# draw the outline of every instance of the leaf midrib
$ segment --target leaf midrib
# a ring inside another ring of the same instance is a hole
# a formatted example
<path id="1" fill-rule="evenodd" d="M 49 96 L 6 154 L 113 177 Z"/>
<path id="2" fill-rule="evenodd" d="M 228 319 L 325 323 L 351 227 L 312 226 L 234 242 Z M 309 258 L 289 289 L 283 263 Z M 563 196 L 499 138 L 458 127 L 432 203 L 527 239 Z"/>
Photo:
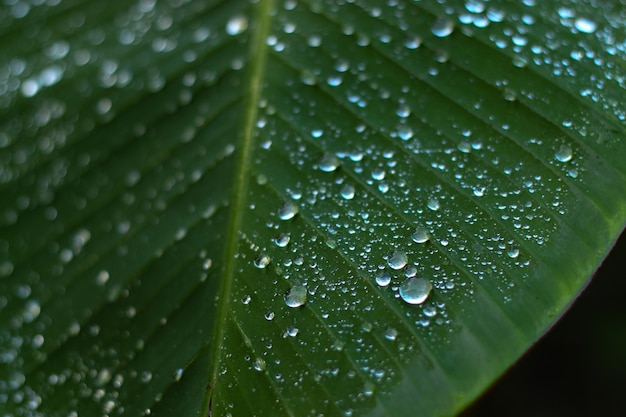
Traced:
<path id="1" fill-rule="evenodd" d="M 213 340 L 215 341 L 211 355 L 211 368 L 209 373 L 211 385 L 215 386 L 217 378 L 226 324 L 230 306 L 231 290 L 236 268 L 236 254 L 239 241 L 239 232 L 243 221 L 248 185 L 248 174 L 250 170 L 250 165 L 255 126 L 258 113 L 258 104 L 261 98 L 262 84 L 266 68 L 268 46 L 265 41 L 268 35 L 272 18 L 271 10 L 275 0 L 261 0 L 251 14 L 252 21 L 254 25 L 251 39 L 249 52 L 252 57 L 248 71 L 249 77 L 249 83 L 245 88 L 248 98 L 246 103 L 241 135 L 237 138 L 239 142 L 239 158 L 233 176 L 234 185 L 230 210 L 232 215 L 226 230 L 226 246 L 223 255 L 225 260 L 224 273 L 222 278 L 216 315 L 216 321 Z M 212 397 L 214 391 L 210 390 L 207 396 Z"/>

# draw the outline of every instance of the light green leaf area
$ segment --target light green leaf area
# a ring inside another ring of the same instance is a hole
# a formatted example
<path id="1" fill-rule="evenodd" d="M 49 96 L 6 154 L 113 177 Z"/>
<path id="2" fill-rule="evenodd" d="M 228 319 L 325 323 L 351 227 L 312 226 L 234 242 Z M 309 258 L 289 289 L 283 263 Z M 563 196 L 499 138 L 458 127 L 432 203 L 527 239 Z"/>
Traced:
<path id="1" fill-rule="evenodd" d="M 507 1 L 309 0 L 142 0 L 138 1 L 36 0 L 4 2 L 0 10 L 0 412 L 4 416 L 443 416 L 456 414 L 487 388 L 550 326 L 583 287 L 622 230 L 626 220 L 626 29 L 626 10 L 618 0 Z"/>

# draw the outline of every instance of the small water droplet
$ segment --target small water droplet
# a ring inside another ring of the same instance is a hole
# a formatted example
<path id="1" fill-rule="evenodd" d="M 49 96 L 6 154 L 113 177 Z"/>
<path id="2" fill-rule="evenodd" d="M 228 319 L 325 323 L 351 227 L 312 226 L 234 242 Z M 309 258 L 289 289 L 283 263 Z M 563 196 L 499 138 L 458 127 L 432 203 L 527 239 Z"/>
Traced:
<path id="1" fill-rule="evenodd" d="M 261 358 L 258 358 L 254 360 L 253 365 L 254 370 L 261 372 L 265 370 L 266 368 L 266 364 L 265 360 Z"/>
<path id="2" fill-rule="evenodd" d="M 433 34 L 438 37 L 446 37 L 452 33 L 454 29 L 454 23 L 450 19 L 443 17 L 439 17 L 433 24 L 431 29 Z"/>
<path id="3" fill-rule="evenodd" d="M 391 275 L 388 273 L 383 271 L 376 275 L 375 280 L 378 285 L 382 287 L 387 286 L 390 284 L 391 280 Z"/>
<path id="4" fill-rule="evenodd" d="M 339 167 L 340 163 L 338 158 L 333 154 L 329 153 L 325 153 L 321 159 L 319 163 L 319 169 L 324 172 L 333 172 Z"/>
<path id="5" fill-rule="evenodd" d="M 103 285 L 109 280 L 110 276 L 108 272 L 109 271 L 103 270 L 101 271 L 100 271 L 96 277 L 96 283 L 101 286 Z"/>
<path id="6" fill-rule="evenodd" d="M 290 240 L 290 235 L 285 233 L 282 233 L 274 239 L 274 243 L 279 247 L 285 247 L 289 244 Z"/>
<path id="7" fill-rule="evenodd" d="M 25 306 L 23 314 L 23 318 L 24 322 L 29 323 L 35 320 L 40 314 L 41 310 L 39 302 L 36 300 L 31 300 Z"/>
<path id="8" fill-rule="evenodd" d="M 560 162 L 567 162 L 571 160 L 573 155 L 571 147 L 567 145 L 561 145 L 557 150 L 555 153 L 555 159 Z"/>
<path id="9" fill-rule="evenodd" d="M 296 327 L 289 327 L 286 332 L 286 336 L 292 337 L 296 337 L 298 335 L 299 331 L 300 330 Z"/>
<path id="10" fill-rule="evenodd" d="M 343 199 L 349 200 L 353 199 L 355 195 L 355 187 L 349 184 L 344 184 L 341 189 L 340 193 Z"/>
<path id="11" fill-rule="evenodd" d="M 428 297 L 432 289 L 432 284 L 427 280 L 423 278 L 409 278 L 400 286 L 399 291 L 400 297 L 406 302 L 410 304 L 422 304 Z"/>
<path id="12" fill-rule="evenodd" d="M 408 260 L 406 253 L 401 251 L 394 251 L 389 256 L 387 260 L 388 264 L 392 269 L 397 270 L 404 268 L 407 264 Z"/>
<path id="13" fill-rule="evenodd" d="M 148 371 L 143 371 L 140 378 L 141 382 L 146 383 L 150 382 L 152 378 L 152 373 Z"/>
<path id="14" fill-rule="evenodd" d="M 384 334 L 385 338 L 392 341 L 395 341 L 398 335 L 398 331 L 394 328 L 393 327 L 389 327 L 385 330 Z"/>
<path id="15" fill-rule="evenodd" d="M 418 226 L 413 232 L 411 235 L 412 240 L 417 243 L 424 243 L 428 241 L 429 239 L 429 235 L 428 231 L 425 227 L 421 226 Z"/>
<path id="16" fill-rule="evenodd" d="M 299 307 L 305 304 L 307 300 L 307 290 L 305 286 L 299 285 L 295 285 L 289 290 L 285 296 L 285 302 L 288 307 L 294 308 Z"/>
<path id="17" fill-rule="evenodd" d="M 512 247 L 507 251 L 507 255 L 511 258 L 514 259 L 518 257 L 520 252 L 518 248 L 516 247 Z"/>
<path id="18" fill-rule="evenodd" d="M 299 211 L 299 207 L 291 201 L 286 201 L 278 210 L 278 215 L 281 220 L 288 220 L 293 218 Z"/>
<path id="19" fill-rule="evenodd" d="M 238 15 L 231 18 L 227 23 L 226 27 L 226 31 L 229 35 L 233 36 L 238 35 L 242 33 L 247 29 L 248 25 L 248 21 L 246 17 L 241 15 Z"/>
<path id="20" fill-rule="evenodd" d="M 184 370 L 183 368 L 179 368 L 174 372 L 173 377 L 174 381 L 178 382 L 179 381 L 181 380 L 184 372 Z"/>
<path id="21" fill-rule="evenodd" d="M 435 211 L 439 210 L 440 206 L 440 204 L 438 200 L 434 198 L 432 198 L 428 200 L 427 206 L 430 210 Z"/>
<path id="22" fill-rule="evenodd" d="M 274 312 L 270 312 L 272 311 L 268 312 L 264 315 L 264 316 L 267 321 L 271 321 L 273 320 L 275 316 Z"/>
<path id="23" fill-rule="evenodd" d="M 399 138 L 406 141 L 412 138 L 413 136 L 413 131 L 411 127 L 404 125 L 399 125 L 397 129 L 397 134 Z"/>
<path id="24" fill-rule="evenodd" d="M 262 253 L 257 256 L 257 257 L 254 261 L 254 266 L 260 269 L 266 268 L 269 264 L 271 260 L 269 256 L 266 254 Z"/>

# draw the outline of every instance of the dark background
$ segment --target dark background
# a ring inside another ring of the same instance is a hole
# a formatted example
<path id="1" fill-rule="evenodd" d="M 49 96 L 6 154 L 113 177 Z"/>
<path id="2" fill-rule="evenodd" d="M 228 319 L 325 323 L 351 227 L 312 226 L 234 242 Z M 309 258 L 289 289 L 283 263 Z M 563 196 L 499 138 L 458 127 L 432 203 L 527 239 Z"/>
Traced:
<path id="1" fill-rule="evenodd" d="M 464 412 L 460 417 L 553 417 L 626 416 L 626 232 L 622 234 L 613 250 L 598 270 L 585 291 L 550 332 L 542 339 L 482 397 Z"/>

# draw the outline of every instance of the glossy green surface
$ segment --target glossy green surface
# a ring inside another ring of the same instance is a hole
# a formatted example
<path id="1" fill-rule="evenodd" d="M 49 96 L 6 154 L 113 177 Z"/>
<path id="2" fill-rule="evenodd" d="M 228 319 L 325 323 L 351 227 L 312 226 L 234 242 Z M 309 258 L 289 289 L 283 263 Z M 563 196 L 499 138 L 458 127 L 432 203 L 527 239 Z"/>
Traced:
<path id="1" fill-rule="evenodd" d="M 481 393 L 549 327 L 585 284 L 626 222 L 625 11 L 619 1 L 358 1 L 270 0 L 97 2 L 73 0 L 7 4 L 0 9 L 0 377 L 0 411 L 10 416 L 207 416 L 284 416 L 453 416 Z"/>

